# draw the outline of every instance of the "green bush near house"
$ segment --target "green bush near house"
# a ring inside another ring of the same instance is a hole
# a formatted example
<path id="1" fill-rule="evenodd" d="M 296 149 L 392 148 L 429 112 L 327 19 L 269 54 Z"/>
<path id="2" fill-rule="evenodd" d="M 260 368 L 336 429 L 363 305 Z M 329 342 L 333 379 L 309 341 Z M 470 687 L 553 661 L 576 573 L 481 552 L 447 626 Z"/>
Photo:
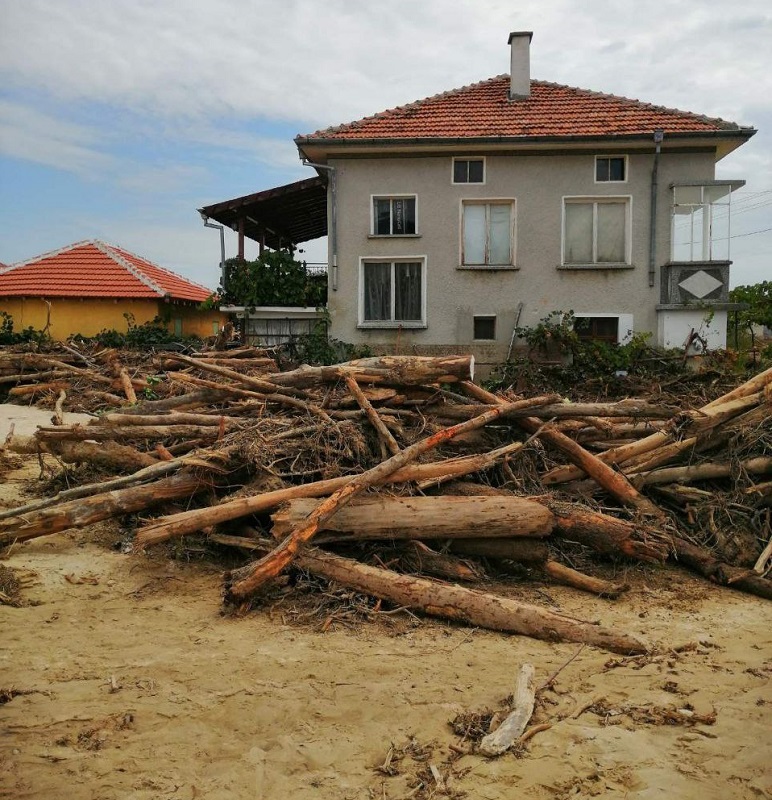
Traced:
<path id="1" fill-rule="evenodd" d="M 258 259 L 251 261 L 236 258 L 225 261 L 224 284 L 219 290 L 219 304 L 250 307 L 265 306 L 292 306 L 317 307 L 325 305 L 327 300 L 327 275 L 309 275 L 304 264 L 296 260 L 289 250 L 264 251 Z"/>
<path id="2" fill-rule="evenodd" d="M 14 322 L 12 317 L 7 311 L 0 311 L 0 345 L 10 345 L 46 341 L 49 337 L 42 331 L 37 331 L 31 326 L 18 332 L 14 331 Z"/>

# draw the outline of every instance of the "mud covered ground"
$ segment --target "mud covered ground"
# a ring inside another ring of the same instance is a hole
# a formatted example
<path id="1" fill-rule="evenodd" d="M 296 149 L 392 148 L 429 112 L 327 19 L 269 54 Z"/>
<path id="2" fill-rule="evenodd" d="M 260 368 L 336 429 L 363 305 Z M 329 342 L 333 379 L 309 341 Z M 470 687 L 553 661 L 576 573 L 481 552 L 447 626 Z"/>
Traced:
<path id="1" fill-rule="evenodd" d="M 495 587 L 509 595 L 631 631 L 657 647 L 652 655 L 630 659 L 571 644 L 551 644 L 395 614 L 371 614 L 371 621 L 304 619 L 283 604 L 239 618 L 220 615 L 221 572 L 216 564 L 175 559 L 168 553 L 134 557 L 113 548 L 121 533 L 110 524 L 18 545 L 0 564 L 0 588 L 19 605 L 0 604 L 0 798 L 135 799 L 315 798 L 333 800 L 465 797 L 498 800 L 505 798 L 763 798 L 772 795 L 768 737 L 772 692 L 772 606 L 763 600 L 713 586 L 677 568 L 629 568 L 622 576 L 633 588 L 616 602 L 596 599 L 567 588 L 524 582 Z M 549 725 L 516 751 L 493 761 L 469 753 L 463 730 L 473 735 L 478 715 L 496 710 L 510 693 L 520 664 L 533 662 L 539 686 L 560 670 L 551 687 L 540 692 L 533 723 Z M 0 505 L 23 503 L 40 470 L 35 459 L 4 475 Z"/>

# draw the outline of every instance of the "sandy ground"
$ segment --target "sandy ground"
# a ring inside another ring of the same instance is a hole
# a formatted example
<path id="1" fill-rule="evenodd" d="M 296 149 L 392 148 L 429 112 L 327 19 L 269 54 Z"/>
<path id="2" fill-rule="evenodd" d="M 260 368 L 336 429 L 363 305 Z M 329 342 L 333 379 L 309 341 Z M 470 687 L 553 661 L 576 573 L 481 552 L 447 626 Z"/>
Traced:
<path id="1" fill-rule="evenodd" d="M 629 570 L 630 592 L 618 601 L 603 601 L 558 586 L 514 585 L 511 595 L 631 631 L 661 648 L 653 655 L 632 660 L 571 644 L 551 644 L 425 620 L 386 624 L 333 625 L 325 632 L 291 623 L 280 610 L 236 618 L 220 616 L 220 570 L 161 557 L 126 555 L 110 548 L 115 532 L 106 526 L 34 540 L 16 548 L 1 564 L 25 580 L 22 608 L 0 605 L 0 798 L 134 799 L 317 798 L 324 800 L 466 797 L 493 800 L 508 798 L 760 798 L 772 796 L 772 772 L 768 769 L 772 663 L 770 603 L 708 584 L 674 568 Z M 551 690 L 541 691 L 533 723 L 552 723 L 518 751 L 494 760 L 454 753 L 449 746 L 464 744 L 448 724 L 456 715 L 496 707 L 512 691 L 518 667 L 532 662 L 540 685 L 562 667 Z M 30 498 L 22 493 L 39 470 L 35 461 L 4 475 L 0 503 L 8 506 Z M 715 713 L 715 724 L 661 724 L 667 708 L 704 718 Z M 378 771 L 393 748 L 390 768 Z M 435 766 L 443 787 L 431 776 Z"/>

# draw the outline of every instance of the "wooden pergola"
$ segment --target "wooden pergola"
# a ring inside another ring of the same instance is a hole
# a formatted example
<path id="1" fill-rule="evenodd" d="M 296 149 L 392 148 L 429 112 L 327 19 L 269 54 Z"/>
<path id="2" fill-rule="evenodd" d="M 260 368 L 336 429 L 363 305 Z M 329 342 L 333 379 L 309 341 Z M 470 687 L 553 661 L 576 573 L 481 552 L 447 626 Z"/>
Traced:
<path id="1" fill-rule="evenodd" d="M 210 205 L 199 209 L 200 214 L 236 231 L 238 235 L 238 256 L 244 259 L 244 242 L 245 236 L 259 243 L 261 255 L 266 246 L 274 249 L 285 247 L 295 248 L 300 243 L 327 235 L 327 182 L 325 178 L 318 176 Z"/>

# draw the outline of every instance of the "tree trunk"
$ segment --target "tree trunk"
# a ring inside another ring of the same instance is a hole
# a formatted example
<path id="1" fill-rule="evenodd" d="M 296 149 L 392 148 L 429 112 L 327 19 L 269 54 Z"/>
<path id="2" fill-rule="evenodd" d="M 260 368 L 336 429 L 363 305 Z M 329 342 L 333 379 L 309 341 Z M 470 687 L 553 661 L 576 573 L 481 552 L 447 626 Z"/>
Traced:
<path id="1" fill-rule="evenodd" d="M 369 566 L 310 547 L 305 548 L 298 554 L 296 566 L 350 588 L 379 597 L 396 605 L 419 610 L 429 615 L 465 623 L 482 628 L 525 635 L 549 641 L 567 641 L 584 643 L 627 655 L 647 652 L 648 646 L 632 635 L 605 628 L 512 599 L 500 597 L 479 591 L 399 574 L 389 570 Z M 250 579 L 253 565 L 231 572 L 227 582 L 232 586 Z"/>
<path id="2" fill-rule="evenodd" d="M 345 476 L 292 487 L 248 497 L 240 497 L 209 508 L 192 510 L 161 518 L 141 528 L 136 535 L 136 546 L 140 548 L 152 545 L 208 527 L 252 514 L 260 513 L 277 508 L 282 504 L 296 498 L 317 498 L 327 496 L 353 480 L 354 476 Z M 507 447 L 481 455 L 450 459 L 424 464 L 410 464 L 384 479 L 383 483 L 401 483 L 444 480 L 447 476 L 456 477 L 490 467 L 504 454 L 509 451 Z"/>
<path id="3" fill-rule="evenodd" d="M 597 552 L 608 555 L 624 555 L 638 560 L 661 563 L 666 559 L 668 551 L 668 541 L 666 536 L 649 525 L 636 524 L 608 515 L 575 506 L 571 507 L 558 503 L 549 503 L 550 508 L 556 514 L 555 536 L 581 543 Z"/>
<path id="4" fill-rule="evenodd" d="M 509 560 L 522 563 L 545 563 L 549 557 L 549 549 L 547 543 L 543 539 L 527 538 L 510 539 L 506 538 L 462 538 L 449 540 L 448 547 L 451 552 L 461 554 L 501 560 Z"/>
<path id="5" fill-rule="evenodd" d="M 548 560 L 543 566 L 544 572 L 557 582 L 594 594 L 614 599 L 630 588 L 626 585 L 612 583 L 583 573 L 568 567 L 553 560 Z"/>
<path id="6" fill-rule="evenodd" d="M 74 527 L 80 528 L 97 521 L 141 510 L 172 499 L 187 498 L 211 485 L 211 481 L 189 473 L 185 473 L 161 479 L 152 484 L 132 487 L 95 495 L 59 504 L 55 506 L 27 514 L 22 518 L 16 518 L 0 521 L 0 546 L 41 536 L 53 534 Z"/>
<path id="7" fill-rule="evenodd" d="M 546 537 L 552 530 L 555 520 L 550 510 L 538 502 L 515 496 L 489 497 L 421 496 L 407 497 L 375 496 L 356 501 L 339 510 L 335 515 L 320 524 L 319 531 L 335 531 L 335 536 L 325 537 L 325 541 L 339 541 L 381 539 L 413 539 L 470 538 L 477 534 L 486 537 Z M 319 507 L 320 503 L 312 499 L 298 499 L 290 502 L 273 516 L 273 536 L 283 537 L 297 527 Z"/>
<path id="8" fill-rule="evenodd" d="M 674 558 L 678 563 L 703 576 L 719 584 L 761 597 L 772 600 L 772 581 L 756 574 L 751 570 L 734 567 L 718 560 L 710 552 L 679 537 L 674 537 Z"/>
<path id="9" fill-rule="evenodd" d="M 362 383 L 381 383 L 401 385 L 444 383 L 474 379 L 474 359 L 472 355 L 460 356 L 423 357 L 419 356 L 386 356 L 354 360 L 335 365 L 316 367 L 304 366 L 294 371 L 282 373 L 272 376 L 275 383 L 284 387 L 308 387 L 327 382 L 337 382 L 348 376 Z"/>
<path id="10" fill-rule="evenodd" d="M 348 504 L 353 497 L 371 486 L 382 482 L 401 467 L 408 464 L 422 454 L 452 440 L 459 435 L 480 428 L 497 419 L 504 417 L 510 411 L 531 405 L 538 406 L 552 401 L 552 397 L 538 397 L 533 399 L 501 405 L 473 419 L 440 431 L 416 443 L 373 468 L 357 476 L 317 506 L 305 521 L 298 527 L 271 553 L 249 566 L 249 576 L 245 575 L 228 589 L 234 597 L 244 597 L 255 591 L 263 584 L 280 573 L 295 557 L 300 547 L 310 541 L 324 523 L 343 506 Z"/>

